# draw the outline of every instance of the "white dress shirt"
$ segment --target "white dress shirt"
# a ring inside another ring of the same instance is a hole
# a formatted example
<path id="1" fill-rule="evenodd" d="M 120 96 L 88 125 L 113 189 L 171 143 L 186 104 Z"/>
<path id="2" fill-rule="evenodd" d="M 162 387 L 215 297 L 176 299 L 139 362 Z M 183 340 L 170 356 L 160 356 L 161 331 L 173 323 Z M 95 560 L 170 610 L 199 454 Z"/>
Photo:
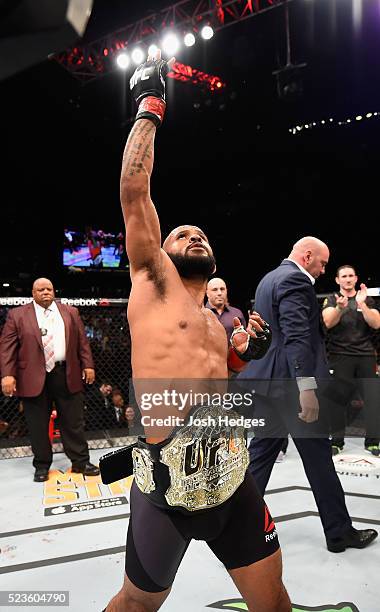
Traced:
<path id="1" fill-rule="evenodd" d="M 64 321 L 54 300 L 47 310 L 45 309 L 38 304 L 33 300 L 38 326 L 42 330 L 44 329 L 53 335 L 54 355 L 55 362 L 60 361 L 65 361 L 66 357 L 66 343 Z M 45 310 L 49 311 L 49 316 L 45 316 Z"/>
<path id="2" fill-rule="evenodd" d="M 293 262 L 310 280 L 313 286 L 315 283 L 315 278 L 301 265 L 297 262 L 295 261 L 291 258 L 287 258 L 284 260 Z"/>

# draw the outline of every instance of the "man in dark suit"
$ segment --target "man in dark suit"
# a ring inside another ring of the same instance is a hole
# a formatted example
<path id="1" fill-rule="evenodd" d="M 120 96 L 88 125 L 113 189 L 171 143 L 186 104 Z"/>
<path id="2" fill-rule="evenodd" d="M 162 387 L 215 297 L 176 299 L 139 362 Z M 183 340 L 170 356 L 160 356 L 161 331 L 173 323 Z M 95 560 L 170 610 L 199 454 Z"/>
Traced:
<path id="1" fill-rule="evenodd" d="M 272 333 L 272 344 L 263 359 L 250 363 L 240 378 L 249 378 L 256 391 L 256 408 L 259 416 L 266 419 L 266 427 L 255 435 L 250 444 L 250 469 L 263 495 L 274 464 L 284 440 L 290 431 L 301 458 L 316 501 L 326 538 L 328 549 L 333 552 L 343 552 L 347 547 L 364 548 L 378 535 L 375 530 L 357 530 L 353 528 L 345 503 L 343 490 L 331 459 L 331 445 L 323 427 L 323 420 L 319 419 L 319 402 L 322 397 L 322 390 L 329 377 L 318 303 L 313 286 L 316 278 L 323 274 L 329 258 L 329 250 L 325 243 L 313 237 L 304 237 L 295 244 L 288 258 L 283 261 L 280 266 L 267 274 L 258 285 L 255 298 L 255 308 L 270 326 Z"/>
<path id="2" fill-rule="evenodd" d="M 1 378 L 2 390 L 5 395 L 10 397 L 16 395 L 23 399 L 24 411 L 30 434 L 35 468 L 34 480 L 39 483 L 48 479 L 48 473 L 52 460 L 52 450 L 48 432 L 52 400 L 58 409 L 61 436 L 65 452 L 72 462 L 72 471 L 89 475 L 97 475 L 100 470 L 89 462 L 89 452 L 84 433 L 83 400 L 83 380 L 91 385 L 96 377 L 89 343 L 86 337 L 84 327 L 76 308 L 55 302 L 54 288 L 50 280 L 41 277 L 34 282 L 32 291 L 33 301 L 29 304 L 18 307 L 10 311 L 2 333 L 0 344 Z"/>
<path id="3" fill-rule="evenodd" d="M 115 417 L 112 402 L 112 398 L 113 384 L 108 381 L 104 381 L 99 385 L 93 384 L 86 394 L 85 401 L 85 418 L 88 429 L 97 430 L 112 427 L 115 423 Z"/>

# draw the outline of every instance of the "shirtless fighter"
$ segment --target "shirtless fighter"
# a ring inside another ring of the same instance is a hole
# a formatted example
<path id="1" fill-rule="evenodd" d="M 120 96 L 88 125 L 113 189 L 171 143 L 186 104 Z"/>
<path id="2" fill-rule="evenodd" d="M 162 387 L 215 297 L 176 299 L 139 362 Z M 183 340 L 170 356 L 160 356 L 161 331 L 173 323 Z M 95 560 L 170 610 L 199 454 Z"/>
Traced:
<path id="1" fill-rule="evenodd" d="M 236 426 L 217 431 L 216 437 L 189 440 L 189 427 L 185 444 L 180 432 L 176 435 L 142 439 L 133 451 L 134 481 L 131 491 L 131 513 L 127 535 L 126 574 L 123 587 L 107 606 L 107 612 L 153 612 L 159 609 L 168 596 L 178 568 L 192 538 L 204 540 L 227 569 L 251 612 L 291 612 L 291 605 L 282 581 L 282 561 L 275 526 L 247 468 L 247 453 L 242 432 Z M 247 331 L 236 318 L 231 347 L 227 346 L 225 330 L 212 312 L 203 306 L 207 280 L 215 269 L 215 261 L 206 234 L 196 226 L 184 225 L 173 230 L 165 240 L 162 249 L 159 220 L 150 196 L 150 179 L 153 167 L 153 152 L 156 129 L 162 122 L 165 110 L 165 78 L 171 63 L 163 61 L 158 53 L 136 70 L 130 82 L 132 94 L 138 105 L 136 121 L 129 135 L 123 159 L 121 177 L 121 200 L 126 229 L 126 242 L 132 281 L 128 312 L 132 341 L 132 362 L 134 379 L 228 379 L 228 368 L 237 372 L 251 359 L 264 355 L 270 342 L 264 321 L 257 314 L 251 315 Z"/>

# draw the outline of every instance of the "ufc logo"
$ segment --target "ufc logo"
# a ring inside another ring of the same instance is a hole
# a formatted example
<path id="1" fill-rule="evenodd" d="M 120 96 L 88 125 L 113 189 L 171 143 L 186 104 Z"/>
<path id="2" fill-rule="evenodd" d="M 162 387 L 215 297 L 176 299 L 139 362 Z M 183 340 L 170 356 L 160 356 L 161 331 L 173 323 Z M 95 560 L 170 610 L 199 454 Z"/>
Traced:
<path id="1" fill-rule="evenodd" d="M 183 467 L 184 475 L 189 476 L 201 471 L 204 468 L 208 469 L 214 467 L 217 463 L 217 453 L 222 445 L 221 440 L 201 439 L 194 442 L 186 446 L 186 450 L 185 459 Z"/>
<path id="2" fill-rule="evenodd" d="M 141 81 L 150 79 L 150 75 L 149 73 L 151 70 L 151 68 L 141 68 L 137 70 L 136 70 L 134 74 L 132 76 L 130 80 L 130 89 L 132 90 L 139 80 Z"/>

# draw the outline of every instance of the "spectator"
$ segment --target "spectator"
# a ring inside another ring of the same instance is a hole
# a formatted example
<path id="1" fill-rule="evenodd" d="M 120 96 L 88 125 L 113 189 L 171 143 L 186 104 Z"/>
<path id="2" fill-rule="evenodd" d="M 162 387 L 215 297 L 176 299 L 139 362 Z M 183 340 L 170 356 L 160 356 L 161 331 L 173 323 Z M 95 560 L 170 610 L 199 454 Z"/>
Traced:
<path id="1" fill-rule="evenodd" d="M 207 289 L 207 296 L 208 300 L 205 307 L 211 309 L 215 314 L 220 322 L 226 330 L 228 343 L 229 342 L 234 326 L 233 321 L 234 317 L 238 317 L 245 328 L 246 324 L 246 320 L 242 312 L 237 308 L 230 306 L 228 302 L 227 289 L 226 285 L 223 279 L 219 278 L 213 278 L 208 282 Z"/>
<path id="2" fill-rule="evenodd" d="M 110 397 L 112 393 L 113 387 L 112 383 L 108 381 L 105 381 L 100 385 L 99 390 L 101 396 L 105 407 L 108 408 L 110 401 Z"/>
<path id="3" fill-rule="evenodd" d="M 118 427 L 122 427 L 126 426 L 125 407 L 125 401 L 123 396 L 120 391 L 114 391 L 112 395 L 113 413 L 114 422 L 114 426 Z"/>
<path id="4" fill-rule="evenodd" d="M 132 436 L 143 435 L 144 431 L 141 425 L 140 419 L 140 415 L 137 407 L 132 406 L 128 405 L 125 411 L 125 418 L 128 428 L 128 434 Z"/>
<path id="5" fill-rule="evenodd" d="M 354 267 L 348 264 L 338 267 L 335 280 L 339 288 L 339 293 L 325 299 L 322 312 L 324 324 L 328 330 L 329 364 L 337 383 L 342 404 L 331 403 L 330 418 L 332 437 L 332 455 L 337 454 L 343 450 L 345 430 L 345 416 L 346 406 L 352 398 L 357 386 L 352 387 L 352 381 L 356 379 L 360 394 L 364 401 L 364 413 L 366 430 L 365 449 L 376 456 L 380 455 L 379 441 L 380 431 L 380 405 L 378 399 L 377 384 L 372 380 L 376 378 L 376 353 L 371 338 L 373 331 L 380 328 L 380 313 L 376 308 L 374 299 L 368 296 L 365 284 L 360 284 L 360 290 L 355 290 L 358 279 Z"/>
<path id="6" fill-rule="evenodd" d="M 86 395 L 86 424 L 89 429 L 100 429 L 114 426 L 111 394 L 113 390 L 113 384 L 107 380 L 102 382 L 100 386 L 94 385 L 91 387 Z"/>
<path id="7" fill-rule="evenodd" d="M 254 379 L 264 382 L 256 382 L 255 408 L 266 421 L 266 427 L 253 438 L 250 444 L 250 469 L 262 494 L 264 494 L 272 469 L 284 441 L 290 430 L 301 458 L 316 501 L 325 534 L 328 550 L 332 552 L 343 552 L 347 547 L 364 548 L 378 536 L 375 530 L 354 530 L 345 504 L 344 493 L 333 463 L 328 435 L 318 430 L 319 424 L 313 425 L 318 419 L 319 405 L 316 377 L 327 379 L 329 375 L 322 332 L 320 324 L 320 310 L 313 286 L 317 278 L 324 273 L 329 257 L 329 249 L 323 242 L 313 237 L 304 237 L 295 244 L 288 258 L 263 278 L 259 284 L 256 293 L 255 306 L 272 330 L 273 337 L 270 349 L 263 359 L 249 363 L 243 377 L 250 377 L 250 386 L 255 385 Z M 302 409 L 297 415 L 298 405 Z"/>
<path id="8" fill-rule="evenodd" d="M 16 394 L 23 399 L 24 412 L 30 434 L 35 468 L 34 481 L 41 482 L 47 480 L 52 458 L 52 449 L 48 432 L 52 401 L 56 404 L 59 414 L 61 436 L 65 452 L 72 462 L 72 471 L 89 475 L 97 475 L 100 470 L 89 462 L 89 452 L 84 433 L 83 402 L 83 380 L 92 385 L 95 375 L 90 347 L 77 309 L 71 306 L 56 303 L 53 285 L 49 279 L 39 278 L 33 284 L 33 302 L 10 310 L 2 332 L 0 349 L 2 385 L 3 394 L 10 397 Z"/>

